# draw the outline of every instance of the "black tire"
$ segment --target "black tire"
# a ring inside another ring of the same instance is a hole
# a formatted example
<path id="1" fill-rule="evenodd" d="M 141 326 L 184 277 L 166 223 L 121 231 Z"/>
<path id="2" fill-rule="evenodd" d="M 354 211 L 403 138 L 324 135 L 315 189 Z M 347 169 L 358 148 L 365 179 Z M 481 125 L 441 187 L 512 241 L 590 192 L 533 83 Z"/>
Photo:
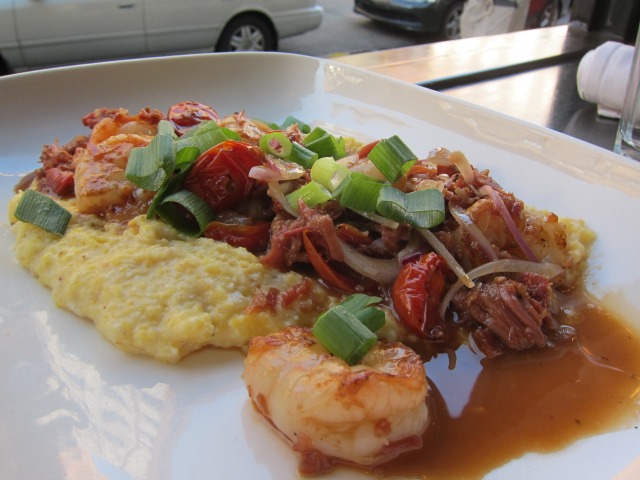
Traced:
<path id="1" fill-rule="evenodd" d="M 255 15 L 243 15 L 230 21 L 224 29 L 217 43 L 215 50 L 219 52 L 248 51 L 272 51 L 277 50 L 277 37 L 273 28 L 267 21 L 260 17 Z"/>
<path id="2" fill-rule="evenodd" d="M 444 16 L 440 32 L 441 37 L 446 40 L 453 40 L 461 38 L 460 24 L 460 20 L 462 13 L 464 4 L 462 1 L 455 3 L 449 8 Z"/>
<path id="3" fill-rule="evenodd" d="M 12 70 L 4 59 L 4 58 L 0 56 L 0 76 L 7 75 L 13 72 L 12 71 Z"/>

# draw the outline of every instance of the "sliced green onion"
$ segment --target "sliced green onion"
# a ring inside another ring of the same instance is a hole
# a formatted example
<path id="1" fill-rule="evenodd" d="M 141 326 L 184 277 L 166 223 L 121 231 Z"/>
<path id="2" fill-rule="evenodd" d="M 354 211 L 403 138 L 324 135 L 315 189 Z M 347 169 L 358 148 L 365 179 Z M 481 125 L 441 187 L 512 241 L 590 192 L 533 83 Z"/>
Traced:
<path id="1" fill-rule="evenodd" d="M 158 204 L 155 209 L 157 214 L 166 222 L 182 233 L 192 236 L 200 236 L 208 224 L 214 219 L 214 215 L 212 211 L 205 201 L 192 192 L 184 189 L 163 198 Z"/>
<path id="2" fill-rule="evenodd" d="M 345 140 L 341 137 L 337 138 L 319 127 L 314 128 L 304 140 L 304 146 L 310 150 L 314 151 L 321 157 L 332 157 L 335 159 L 339 159 L 345 156 Z"/>
<path id="3" fill-rule="evenodd" d="M 207 120 L 195 125 L 187 130 L 181 135 L 180 140 L 189 138 L 197 134 L 202 134 L 209 131 L 213 131 L 219 128 L 218 124 L 212 120 Z"/>
<path id="4" fill-rule="evenodd" d="M 349 176 L 347 182 L 341 192 L 340 201 L 341 206 L 355 210 L 369 212 L 376 212 L 378 196 L 383 184 L 369 176 L 358 172 L 352 172 Z"/>
<path id="5" fill-rule="evenodd" d="M 175 169 L 181 169 L 188 165 L 192 163 L 199 157 L 201 152 L 197 147 L 193 146 L 186 146 L 178 151 L 176 154 L 175 163 Z"/>
<path id="6" fill-rule="evenodd" d="M 283 130 L 294 124 L 297 124 L 299 129 L 303 133 L 308 134 L 311 130 L 309 125 L 290 115 L 291 116 L 287 116 L 279 128 Z"/>
<path id="7" fill-rule="evenodd" d="M 208 122 L 205 129 L 204 127 L 198 130 L 190 136 L 186 138 L 184 136 L 176 141 L 176 150 L 180 151 L 182 149 L 189 146 L 198 148 L 201 153 L 227 140 L 234 140 L 238 141 L 241 138 L 238 133 L 227 128 L 220 128 L 213 122 Z"/>
<path id="8" fill-rule="evenodd" d="M 14 212 L 15 217 L 21 221 L 35 225 L 47 231 L 60 236 L 64 235 L 69 222 L 71 218 L 71 213 L 51 198 L 43 194 L 31 189 L 27 189 L 23 193 L 17 206 Z"/>
<path id="9" fill-rule="evenodd" d="M 352 294 L 340 303 L 341 305 L 346 308 L 351 312 L 355 314 L 358 311 L 365 308 L 378 304 L 382 302 L 382 298 L 380 297 L 363 294 Z"/>
<path id="10" fill-rule="evenodd" d="M 164 200 L 168 196 L 176 193 L 182 189 L 182 185 L 185 179 L 194 163 L 193 161 L 189 163 L 184 163 L 176 166 L 177 170 L 175 174 L 167 180 L 157 192 L 147 211 L 147 218 L 150 219 L 154 218 L 157 208 Z M 188 149 L 183 149 L 178 154 L 178 158 L 181 152 Z"/>
<path id="11" fill-rule="evenodd" d="M 160 120 L 159 124 L 158 122 L 157 133 L 159 135 L 166 135 L 170 136 L 175 139 L 177 138 L 173 124 L 169 121 L 165 120 Z"/>
<path id="12" fill-rule="evenodd" d="M 445 211 L 444 198 L 441 192 L 436 189 L 426 189 L 406 194 L 391 186 L 387 185 L 380 190 L 376 208 L 378 213 L 383 216 L 399 222 L 404 222 L 419 228 L 431 228 L 443 222 L 445 217 Z"/>
<path id="13" fill-rule="evenodd" d="M 302 166 L 306 169 L 312 168 L 313 164 L 317 161 L 319 157 L 317 153 L 297 143 L 293 142 L 291 154 L 287 158 L 287 160 L 298 164 Z"/>
<path id="14" fill-rule="evenodd" d="M 323 346 L 334 355 L 341 358 L 350 365 L 354 365 L 360 362 L 364 356 L 377 341 L 376 335 L 359 320 L 359 318 L 342 305 L 338 305 L 319 316 L 313 328 L 314 335 Z"/>
<path id="15" fill-rule="evenodd" d="M 259 142 L 259 146 L 262 151 L 273 155 L 280 158 L 285 158 L 289 157 L 292 151 L 292 143 L 284 133 L 280 132 L 271 132 L 266 134 L 262 135 Z"/>
<path id="16" fill-rule="evenodd" d="M 214 121 L 205 121 L 195 126 L 188 130 L 177 140 L 176 145 L 178 151 L 185 146 L 197 146 L 202 152 L 218 143 L 227 139 L 240 140 L 239 134 L 225 127 L 221 127 Z"/>
<path id="17" fill-rule="evenodd" d="M 371 161 L 390 182 L 394 182 L 398 179 L 402 172 L 403 166 L 408 162 L 417 160 L 416 156 L 409 148 L 399 137 L 395 135 L 387 139 L 384 139 L 377 143 L 373 149 L 369 152 L 368 157 Z"/>
<path id="18" fill-rule="evenodd" d="M 335 191 L 349 175 L 349 171 L 346 166 L 338 163 L 331 157 L 324 157 L 317 160 L 313 165 L 310 172 L 311 179 L 319 183 L 331 192 L 335 192 Z"/>
<path id="19" fill-rule="evenodd" d="M 375 333 L 378 330 L 385 324 L 385 316 L 384 312 L 377 308 L 373 307 L 369 307 L 360 310 L 354 314 L 368 329 Z"/>
<path id="20" fill-rule="evenodd" d="M 346 298 L 341 304 L 345 308 L 355 315 L 363 324 L 373 332 L 375 332 L 385 324 L 385 315 L 383 311 L 373 306 L 381 302 L 383 298 L 361 294 L 353 294 Z"/>
<path id="21" fill-rule="evenodd" d="M 298 202 L 301 198 L 307 206 L 312 207 L 328 201 L 332 199 L 332 195 L 328 190 L 318 183 L 312 180 L 300 188 L 286 195 L 285 197 L 295 212 L 298 212 Z"/>
<path id="22" fill-rule="evenodd" d="M 130 153 L 126 169 L 126 178 L 137 186 L 145 190 L 153 191 L 157 191 L 165 181 L 173 172 L 175 165 L 175 158 L 174 141 L 172 137 L 168 135 L 156 135 L 150 143 L 144 147 L 133 148 Z"/>

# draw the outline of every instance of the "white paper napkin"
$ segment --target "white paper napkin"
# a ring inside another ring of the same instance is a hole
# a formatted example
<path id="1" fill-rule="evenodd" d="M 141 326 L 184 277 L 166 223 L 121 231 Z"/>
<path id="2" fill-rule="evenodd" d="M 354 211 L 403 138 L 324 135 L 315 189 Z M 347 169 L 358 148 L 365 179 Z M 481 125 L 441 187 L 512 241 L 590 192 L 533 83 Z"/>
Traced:
<path id="1" fill-rule="evenodd" d="M 619 118 L 621 113 L 633 59 L 634 47 L 617 42 L 609 41 L 586 53 L 580 62 L 577 74 L 577 86 L 580 97 L 585 100 L 597 104 L 599 115 L 612 118 Z"/>

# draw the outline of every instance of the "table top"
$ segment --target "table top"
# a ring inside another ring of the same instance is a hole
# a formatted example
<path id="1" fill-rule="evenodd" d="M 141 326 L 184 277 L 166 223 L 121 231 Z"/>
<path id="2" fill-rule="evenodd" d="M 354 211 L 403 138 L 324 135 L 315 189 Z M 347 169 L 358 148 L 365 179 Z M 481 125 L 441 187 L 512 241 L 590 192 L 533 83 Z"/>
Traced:
<path id="1" fill-rule="evenodd" d="M 584 54 L 610 38 L 597 32 L 587 32 L 572 25 L 561 26 L 506 34 L 450 41 L 338 57 L 339 61 L 433 89 L 572 136 L 612 150 L 618 121 L 598 116 L 595 105 L 582 100 L 577 91 L 576 76 L 579 63 Z"/>

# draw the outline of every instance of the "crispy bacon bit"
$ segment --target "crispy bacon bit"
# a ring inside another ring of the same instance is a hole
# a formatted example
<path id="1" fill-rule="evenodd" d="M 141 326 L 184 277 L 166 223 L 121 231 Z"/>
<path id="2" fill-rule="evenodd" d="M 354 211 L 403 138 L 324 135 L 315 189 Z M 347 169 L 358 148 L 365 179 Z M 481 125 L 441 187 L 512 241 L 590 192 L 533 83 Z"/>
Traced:
<path id="1" fill-rule="evenodd" d="M 278 309 L 287 307 L 296 301 L 310 298 L 313 287 L 312 281 L 308 278 L 305 278 L 281 293 L 277 288 L 271 288 L 265 292 L 258 288 L 254 294 L 252 302 L 246 309 L 246 313 L 254 313 L 262 311 L 269 311 L 275 313 Z M 302 305 L 300 309 L 305 309 Z"/>
<path id="2" fill-rule="evenodd" d="M 45 176 L 46 182 L 53 193 L 61 197 L 74 195 L 74 174 L 73 172 L 56 167 L 45 170 Z"/>

